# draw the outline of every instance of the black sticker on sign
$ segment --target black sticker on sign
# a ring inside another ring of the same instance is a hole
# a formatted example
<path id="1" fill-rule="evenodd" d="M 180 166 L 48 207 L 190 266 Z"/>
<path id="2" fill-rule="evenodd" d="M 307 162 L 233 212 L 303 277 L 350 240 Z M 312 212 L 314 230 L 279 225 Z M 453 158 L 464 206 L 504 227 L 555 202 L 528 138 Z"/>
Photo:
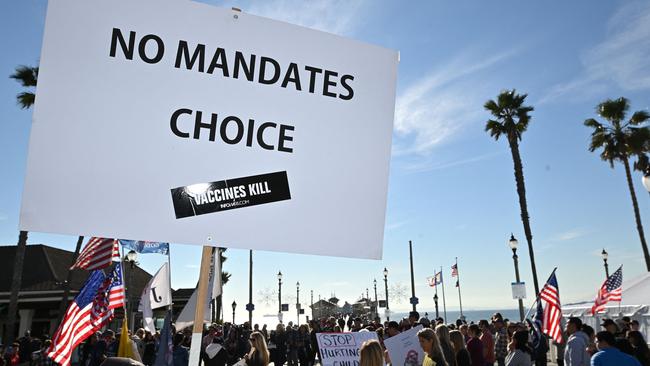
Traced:
<path id="1" fill-rule="evenodd" d="M 216 182 L 195 184 L 171 189 L 172 198 L 176 219 L 233 209 L 246 207 L 291 199 L 286 171 L 277 172 L 253 176 L 230 179 Z"/>

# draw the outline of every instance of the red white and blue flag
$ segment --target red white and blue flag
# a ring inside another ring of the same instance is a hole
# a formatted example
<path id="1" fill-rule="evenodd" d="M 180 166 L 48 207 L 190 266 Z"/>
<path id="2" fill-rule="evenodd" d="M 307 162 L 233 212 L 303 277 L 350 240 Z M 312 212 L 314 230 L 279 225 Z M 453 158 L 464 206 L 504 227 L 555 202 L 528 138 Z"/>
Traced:
<path id="1" fill-rule="evenodd" d="M 543 332 L 551 337 L 556 343 L 563 343 L 562 331 L 560 322 L 562 317 L 558 285 L 555 274 L 554 272 L 541 290 L 539 299 L 544 305 L 543 321 L 542 328 Z"/>
<path id="2" fill-rule="evenodd" d="M 63 319 L 52 339 L 52 344 L 48 351 L 48 356 L 55 362 L 63 366 L 70 366 L 72 351 L 88 337 L 108 323 L 113 318 L 113 309 L 124 305 L 124 289 L 121 279 L 121 264 L 116 264 L 115 268 L 108 277 L 101 270 L 93 271 L 75 299 L 69 306 Z"/>
<path id="3" fill-rule="evenodd" d="M 106 268 L 110 266 L 114 258 L 119 259 L 119 247 L 117 239 L 111 239 L 92 237 L 88 242 L 79 255 L 76 261 L 70 269 L 78 268 L 91 271 Z"/>
<path id="4" fill-rule="evenodd" d="M 622 282 L 623 278 L 622 271 L 622 265 L 618 270 L 608 277 L 599 290 L 595 303 L 591 310 L 593 315 L 604 312 L 606 304 L 611 301 L 615 301 L 620 302 L 622 299 Z"/>
<path id="5" fill-rule="evenodd" d="M 451 266 L 451 276 L 454 277 L 458 277 L 458 269 L 457 264 L 455 264 Z"/>

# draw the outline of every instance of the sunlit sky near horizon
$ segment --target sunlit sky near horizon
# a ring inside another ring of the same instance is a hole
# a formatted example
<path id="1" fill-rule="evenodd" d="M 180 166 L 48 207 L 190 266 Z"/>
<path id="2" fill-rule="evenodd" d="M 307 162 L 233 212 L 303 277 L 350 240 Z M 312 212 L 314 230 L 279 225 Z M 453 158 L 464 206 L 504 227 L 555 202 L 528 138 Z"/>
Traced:
<path id="1" fill-rule="evenodd" d="M 389 1 L 202 1 L 222 7 L 236 6 L 249 13 L 310 27 L 400 51 L 400 59 L 383 260 L 378 261 L 266 252 L 254 252 L 254 302 L 259 313 L 273 313 L 277 309 L 276 296 L 267 306 L 264 302 L 277 287 L 276 272 L 284 273 L 283 302 L 295 303 L 295 282 L 301 281 L 300 302 L 308 305 L 310 290 L 326 298 L 333 294 L 344 301 L 355 302 L 377 278 L 379 298 L 383 298 L 383 267 L 389 268 L 389 284 L 406 289 L 405 297 L 389 299 L 392 311 L 408 310 L 410 293 L 408 241 L 413 240 L 416 294 L 420 299 L 419 310 L 431 312 L 433 291 L 424 280 L 442 265 L 447 279 L 447 308 L 458 308 L 458 300 L 449 276 L 451 265 L 458 256 L 464 309 L 516 308 L 509 291 L 515 273 L 507 241 L 511 232 L 520 240 L 520 270 L 530 299 L 533 289 L 529 258 L 524 238 L 509 148 L 504 140 L 495 141 L 483 130 L 489 115 L 483 108 L 484 101 L 495 98 L 501 90 L 514 88 L 528 95 L 527 104 L 535 107 L 528 131 L 524 134 L 521 149 L 540 286 L 556 266 L 562 303 L 593 298 L 605 275 L 599 252 L 605 247 L 610 254 L 610 270 L 624 264 L 624 278 L 632 278 L 646 271 L 623 167 L 612 168 L 587 149 L 591 132 L 582 121 L 595 116 L 595 106 L 604 99 L 625 96 L 631 100 L 631 112 L 650 107 L 650 1 L 583 1 L 561 2 L 471 1 L 464 2 L 434 1 L 403 2 Z M 0 124 L 0 245 L 15 245 L 32 112 L 19 109 L 15 100 L 22 87 L 9 76 L 17 65 L 38 65 L 47 1 L 40 0 L 0 2 Z M 224 289 L 224 304 L 237 300 L 242 316 L 248 297 L 248 251 L 230 249 L 224 269 L 233 275 Z M 172 245 L 172 287 L 193 287 L 197 281 L 201 247 Z M 42 243 L 73 251 L 77 237 L 30 232 L 29 243 Z M 633 172 L 643 223 L 650 229 L 650 197 L 641 184 L 641 174 Z M 166 258 L 161 255 L 140 255 L 141 266 L 153 274 Z"/>

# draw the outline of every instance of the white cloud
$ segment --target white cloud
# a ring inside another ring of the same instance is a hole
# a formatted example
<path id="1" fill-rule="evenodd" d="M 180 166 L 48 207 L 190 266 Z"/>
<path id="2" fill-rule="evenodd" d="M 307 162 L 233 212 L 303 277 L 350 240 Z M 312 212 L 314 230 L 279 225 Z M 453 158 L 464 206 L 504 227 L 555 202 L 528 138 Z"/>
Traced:
<path id="1" fill-rule="evenodd" d="M 555 241 L 570 241 L 584 236 L 588 234 L 588 231 L 584 229 L 580 228 L 575 228 L 558 234 L 553 237 L 554 242 Z"/>
<path id="2" fill-rule="evenodd" d="M 582 54 L 581 60 L 583 65 L 583 72 L 576 78 L 568 82 L 553 86 L 541 100 L 538 104 L 544 103 L 568 96 L 585 99 L 602 94 L 615 86 L 624 91 L 630 91 L 650 89 L 650 32 L 650 2 L 634 2 L 624 6 L 610 19 L 607 29 L 607 34 L 604 40 Z"/>
<path id="3" fill-rule="evenodd" d="M 9 216 L 6 214 L 2 212 L 0 212 L 0 221 L 3 221 L 8 220 Z"/>
<path id="4" fill-rule="evenodd" d="M 358 21 L 359 16 L 358 12 L 363 4 L 363 0 L 351 0 L 347 1 L 339 0 L 317 0 L 309 1 L 287 0 L 273 0 L 260 2 L 253 5 L 248 9 L 243 10 L 248 13 L 303 26 L 340 35 L 352 33 Z"/>
<path id="5" fill-rule="evenodd" d="M 440 170 L 484 161 L 505 153 L 502 151 L 500 152 L 494 152 L 470 157 L 446 162 L 435 161 L 432 157 L 425 158 L 404 164 L 403 169 L 409 173 L 420 173 L 429 171 Z"/>
<path id="6" fill-rule="evenodd" d="M 472 55 L 464 55 L 460 56 L 409 86 L 397 97 L 395 117 L 395 132 L 398 138 L 395 142 L 393 154 L 397 156 L 412 154 L 426 155 L 435 147 L 451 138 L 464 128 L 466 124 L 476 120 L 480 116 L 484 114 L 482 106 L 485 101 L 479 89 L 486 88 L 487 81 L 477 77 L 476 73 L 486 69 L 513 55 L 516 51 L 508 51 L 491 57 Z"/>

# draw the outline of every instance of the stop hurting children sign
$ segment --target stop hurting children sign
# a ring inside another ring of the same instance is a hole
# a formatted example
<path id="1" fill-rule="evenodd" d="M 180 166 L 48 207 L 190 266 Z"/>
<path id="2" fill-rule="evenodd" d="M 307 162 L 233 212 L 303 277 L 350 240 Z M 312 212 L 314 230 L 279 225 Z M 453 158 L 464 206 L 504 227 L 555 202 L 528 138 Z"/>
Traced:
<path id="1" fill-rule="evenodd" d="M 393 121 L 398 52 L 290 24 L 189 1 L 59 0 L 49 1 L 20 220 L 22 230 L 227 247 L 377 259 L 381 258 Z"/>

